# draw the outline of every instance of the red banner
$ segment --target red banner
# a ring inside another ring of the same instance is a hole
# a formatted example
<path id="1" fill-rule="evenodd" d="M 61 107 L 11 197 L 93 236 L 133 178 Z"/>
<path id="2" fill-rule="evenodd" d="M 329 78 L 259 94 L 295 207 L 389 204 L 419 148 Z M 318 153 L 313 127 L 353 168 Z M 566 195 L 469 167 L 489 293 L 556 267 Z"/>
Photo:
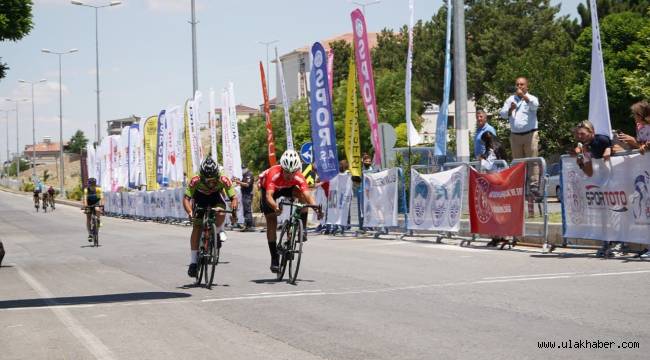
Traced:
<path id="1" fill-rule="evenodd" d="M 524 191 L 526 175 L 526 166 L 524 162 L 496 173 L 480 173 L 470 167 L 469 188 L 469 204 L 471 232 L 479 234 L 501 236 L 522 236 L 524 231 Z"/>
<path id="2" fill-rule="evenodd" d="M 269 166 L 272 166 L 276 164 L 276 157 L 274 139 L 273 135 L 271 117 L 269 101 L 267 86 L 266 81 L 265 74 L 262 62 L 260 60 L 260 68 L 262 85 L 264 104 L 264 109 L 266 126 L 268 150 Z"/>

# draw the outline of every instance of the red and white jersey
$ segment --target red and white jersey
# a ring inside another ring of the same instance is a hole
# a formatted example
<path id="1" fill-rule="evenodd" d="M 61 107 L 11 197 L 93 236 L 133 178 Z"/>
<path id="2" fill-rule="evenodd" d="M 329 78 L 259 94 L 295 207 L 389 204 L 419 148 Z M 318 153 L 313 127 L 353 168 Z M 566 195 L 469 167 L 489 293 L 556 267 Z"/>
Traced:
<path id="1" fill-rule="evenodd" d="M 275 191 L 296 186 L 303 192 L 308 191 L 308 185 L 303 174 L 299 171 L 294 174 L 289 180 L 285 180 L 282 169 L 280 165 L 274 165 L 259 175 L 260 187 L 267 191 Z"/>

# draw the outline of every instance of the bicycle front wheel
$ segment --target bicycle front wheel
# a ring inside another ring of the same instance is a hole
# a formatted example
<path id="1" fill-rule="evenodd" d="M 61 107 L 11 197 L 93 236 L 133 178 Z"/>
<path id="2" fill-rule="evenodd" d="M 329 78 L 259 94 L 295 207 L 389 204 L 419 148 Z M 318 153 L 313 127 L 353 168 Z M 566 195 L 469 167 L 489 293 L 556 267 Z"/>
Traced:
<path id="1" fill-rule="evenodd" d="M 276 275 L 277 280 L 280 281 L 283 279 L 286 269 L 288 259 L 287 256 L 289 254 L 287 250 L 289 246 L 289 238 L 290 224 L 287 219 L 283 224 L 281 229 L 281 233 L 277 243 L 277 254 L 279 258 L 279 269 Z"/>
<path id="2" fill-rule="evenodd" d="M 297 277 L 300 265 L 302 252 L 303 243 L 302 239 L 303 239 L 304 230 L 302 221 L 297 221 L 291 234 L 291 238 L 290 242 L 291 246 L 289 250 L 288 250 L 291 255 L 288 265 L 289 273 L 289 281 L 291 284 L 295 284 Z"/>
<path id="3" fill-rule="evenodd" d="M 210 272 L 209 281 L 206 281 L 206 286 L 209 290 L 213 284 L 215 271 L 218 264 L 220 252 L 220 246 L 221 248 L 220 240 L 216 231 L 216 227 L 213 223 L 212 227 L 211 238 L 209 244 L 209 258 Z"/>

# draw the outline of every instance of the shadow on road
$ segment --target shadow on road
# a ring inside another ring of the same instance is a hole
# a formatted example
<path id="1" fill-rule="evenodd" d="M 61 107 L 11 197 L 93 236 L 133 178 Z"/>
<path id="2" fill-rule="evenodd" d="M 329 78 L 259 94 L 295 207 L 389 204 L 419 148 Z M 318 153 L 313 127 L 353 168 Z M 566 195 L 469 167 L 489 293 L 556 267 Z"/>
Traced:
<path id="1" fill-rule="evenodd" d="M 30 299 L 8 300 L 0 301 L 0 309 L 23 308 L 37 307 L 60 306 L 99 304 L 129 302 L 151 300 L 174 299 L 190 297 L 191 294 L 176 292 L 142 292 L 138 293 L 128 293 L 82 296 L 47 298 Z"/>

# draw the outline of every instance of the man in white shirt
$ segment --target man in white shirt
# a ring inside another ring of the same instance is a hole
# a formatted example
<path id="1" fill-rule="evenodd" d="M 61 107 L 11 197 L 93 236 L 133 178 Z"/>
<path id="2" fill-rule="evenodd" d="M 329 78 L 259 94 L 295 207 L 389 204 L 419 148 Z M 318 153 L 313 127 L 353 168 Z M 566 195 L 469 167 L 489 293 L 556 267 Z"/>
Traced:
<path id="1" fill-rule="evenodd" d="M 500 112 L 501 117 L 509 120 L 511 133 L 510 137 L 510 141 L 513 159 L 538 156 L 538 150 L 539 138 L 538 131 L 537 110 L 539 106 L 539 102 L 537 98 L 528 92 L 528 79 L 524 77 L 518 77 L 516 80 L 516 87 L 515 94 L 511 95 L 505 102 Z M 528 165 L 528 181 L 532 192 L 537 195 L 539 188 L 539 168 L 538 164 Z"/>

